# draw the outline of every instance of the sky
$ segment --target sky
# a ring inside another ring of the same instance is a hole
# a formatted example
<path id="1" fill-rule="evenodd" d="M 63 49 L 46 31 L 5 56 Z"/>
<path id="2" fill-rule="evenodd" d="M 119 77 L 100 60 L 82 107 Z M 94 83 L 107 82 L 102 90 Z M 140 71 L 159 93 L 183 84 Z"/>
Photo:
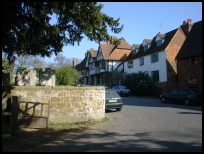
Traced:
<path id="1" fill-rule="evenodd" d="M 131 46 L 134 44 L 141 44 L 144 39 L 151 39 L 159 32 L 163 33 L 163 34 L 173 30 L 181 26 L 186 19 L 190 18 L 193 23 L 197 22 L 202 20 L 202 2 L 97 2 L 104 5 L 101 11 L 102 12 L 115 19 L 120 18 L 120 25 L 124 25 L 123 31 L 118 34 L 112 33 L 110 30 L 109 33 L 110 35 L 119 38 L 123 37 Z M 77 45 L 77 43 L 73 46 L 69 45 L 62 48 L 63 52 L 62 53 L 65 57 L 69 59 L 76 58 L 82 61 L 85 57 L 85 53 L 92 48 L 98 51 L 99 44 L 93 41 L 88 40 L 86 36 L 80 43 L 80 46 Z M 53 63 L 55 57 L 54 55 L 49 58 L 44 58 L 46 63 Z"/>

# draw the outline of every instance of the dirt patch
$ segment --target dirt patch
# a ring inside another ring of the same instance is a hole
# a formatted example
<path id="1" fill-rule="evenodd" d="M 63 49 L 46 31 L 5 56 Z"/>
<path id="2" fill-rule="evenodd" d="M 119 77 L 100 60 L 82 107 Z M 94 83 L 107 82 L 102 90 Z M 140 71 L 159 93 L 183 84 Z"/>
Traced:
<path id="1" fill-rule="evenodd" d="M 23 128 L 19 128 L 18 135 L 19 136 L 11 136 L 3 137 L 3 134 L 8 134 L 10 128 L 8 128 L 4 127 L 3 129 L 2 127 L 2 152 L 20 152 L 33 148 L 37 147 L 40 145 L 45 144 L 58 139 L 60 137 L 70 132 L 71 131 L 77 131 L 81 129 L 85 129 L 87 127 L 74 127 L 70 128 L 58 127 L 46 129 L 39 129 Z"/>

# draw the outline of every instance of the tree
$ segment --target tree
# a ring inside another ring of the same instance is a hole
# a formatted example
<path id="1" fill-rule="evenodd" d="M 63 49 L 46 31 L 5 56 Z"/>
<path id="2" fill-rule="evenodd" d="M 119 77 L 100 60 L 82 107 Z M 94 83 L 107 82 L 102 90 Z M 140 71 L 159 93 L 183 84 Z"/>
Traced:
<path id="1" fill-rule="evenodd" d="M 78 71 L 74 68 L 69 66 L 65 66 L 57 68 L 56 67 L 55 73 L 56 71 L 56 84 L 63 85 L 70 85 L 75 81 L 77 80 Z"/>
<path id="2" fill-rule="evenodd" d="M 111 87 L 115 85 L 116 84 L 122 84 L 123 82 L 123 78 L 124 80 L 125 74 L 123 72 L 116 69 L 111 69 L 111 71 L 106 73 L 105 76 L 106 83 L 107 81 Z"/>
<path id="3" fill-rule="evenodd" d="M 55 58 L 54 60 L 56 63 L 56 65 L 60 67 L 65 66 L 72 66 L 72 60 L 67 58 L 62 54 L 58 54 Z"/>
<path id="4" fill-rule="evenodd" d="M 2 52 L 6 53 L 9 63 L 14 63 L 16 56 L 25 55 L 39 55 L 43 57 L 49 57 L 53 54 L 57 55 L 57 54 L 61 52 L 64 45 L 74 45 L 76 41 L 79 45 L 82 40 L 86 35 L 90 41 L 94 41 L 97 43 L 104 41 L 109 41 L 115 45 L 120 43 L 120 41 L 114 40 L 110 40 L 110 37 L 108 33 L 108 26 L 113 33 L 119 33 L 124 28 L 119 23 L 120 18 L 115 19 L 101 12 L 103 5 L 96 2 L 2 2 L 2 7 L 3 11 L 2 18 Z M 57 22 L 53 24 L 50 23 L 51 17 L 55 14 Z"/>

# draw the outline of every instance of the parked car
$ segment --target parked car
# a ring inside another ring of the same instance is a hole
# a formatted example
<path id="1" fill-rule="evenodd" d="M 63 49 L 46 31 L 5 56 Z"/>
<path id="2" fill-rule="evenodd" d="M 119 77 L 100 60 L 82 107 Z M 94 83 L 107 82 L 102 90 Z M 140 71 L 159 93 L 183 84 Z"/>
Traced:
<path id="1" fill-rule="evenodd" d="M 120 85 L 116 85 L 112 87 L 111 90 L 116 91 L 119 95 L 123 96 L 121 95 L 125 95 L 127 98 L 129 96 L 131 91 L 130 92 L 130 88 L 129 90 L 126 86 Z"/>
<path id="2" fill-rule="evenodd" d="M 95 86 L 103 86 L 107 89 L 105 90 L 110 89 L 112 89 L 106 85 L 102 84 L 98 84 Z"/>
<path id="3" fill-rule="evenodd" d="M 116 91 L 106 90 L 105 97 L 105 107 L 106 111 L 108 109 L 116 109 L 116 111 L 121 111 L 122 105 L 123 107 L 123 102 L 121 97 L 120 96 Z"/>
<path id="4" fill-rule="evenodd" d="M 161 94 L 159 98 L 163 103 L 170 102 L 178 103 L 182 103 L 186 105 L 197 104 L 201 104 L 202 102 L 202 95 L 198 93 L 197 93 L 192 90 L 188 88 L 177 88 L 173 90 L 169 93 L 165 93 Z"/>

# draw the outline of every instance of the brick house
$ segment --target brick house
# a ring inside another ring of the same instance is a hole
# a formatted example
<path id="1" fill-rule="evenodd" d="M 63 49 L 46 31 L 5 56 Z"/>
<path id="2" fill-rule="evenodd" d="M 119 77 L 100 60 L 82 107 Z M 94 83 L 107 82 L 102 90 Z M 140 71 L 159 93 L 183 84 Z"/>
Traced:
<path id="1" fill-rule="evenodd" d="M 202 93 L 202 21 L 200 21 L 195 23 L 194 23 L 190 31 L 186 34 L 187 36 L 186 40 L 185 40 L 183 45 L 175 58 L 177 62 L 177 76 L 178 80 L 177 85 L 179 87 L 184 87 L 191 88 L 191 89 Z"/>

